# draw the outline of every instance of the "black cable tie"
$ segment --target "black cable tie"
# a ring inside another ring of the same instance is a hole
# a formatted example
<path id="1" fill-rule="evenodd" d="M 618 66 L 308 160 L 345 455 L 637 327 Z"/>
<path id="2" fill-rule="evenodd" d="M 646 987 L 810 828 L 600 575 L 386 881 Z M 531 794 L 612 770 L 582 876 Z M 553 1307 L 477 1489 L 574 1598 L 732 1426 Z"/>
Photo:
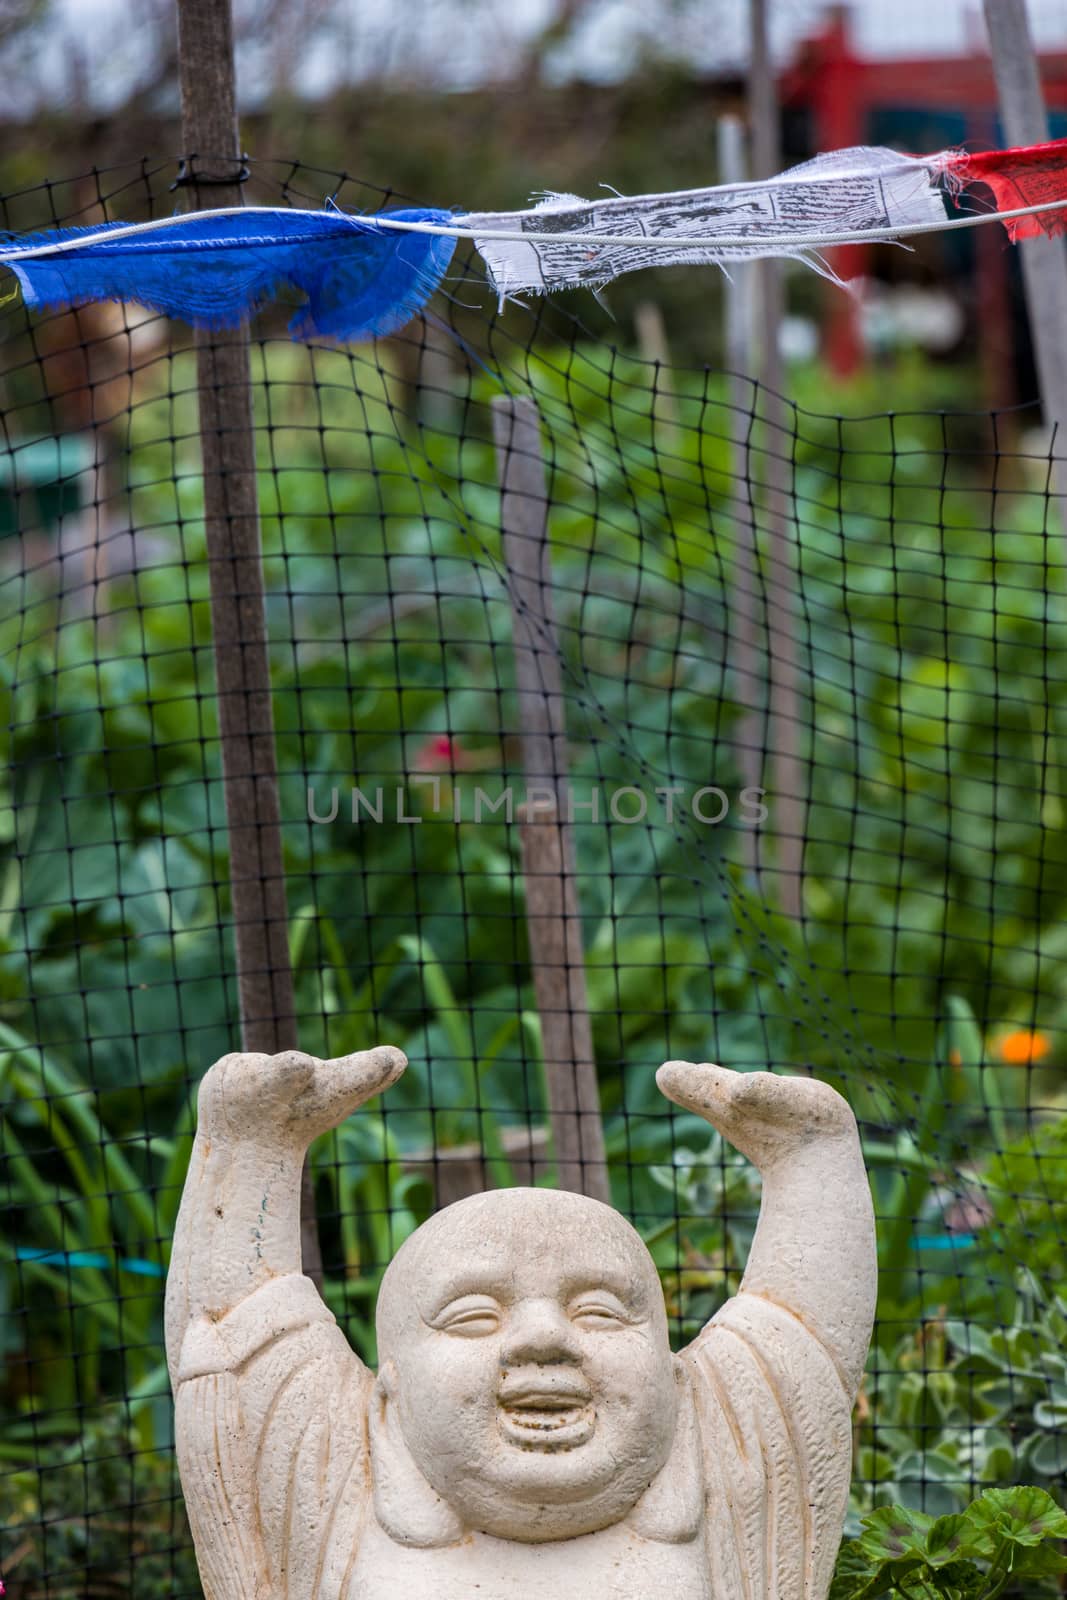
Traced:
<path id="1" fill-rule="evenodd" d="M 250 176 L 249 158 L 247 152 L 242 152 L 240 169 L 235 173 L 222 175 L 202 174 L 195 170 L 196 153 L 180 159 L 178 175 L 169 187 L 170 191 L 189 186 L 205 187 L 216 186 L 227 186 L 246 183 Z"/>

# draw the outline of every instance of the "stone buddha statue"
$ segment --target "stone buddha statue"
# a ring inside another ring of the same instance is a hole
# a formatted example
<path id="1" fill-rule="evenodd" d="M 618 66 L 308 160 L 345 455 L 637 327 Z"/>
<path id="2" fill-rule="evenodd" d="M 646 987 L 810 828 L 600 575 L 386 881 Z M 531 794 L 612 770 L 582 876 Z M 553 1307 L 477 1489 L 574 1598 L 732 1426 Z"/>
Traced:
<path id="1" fill-rule="evenodd" d="M 395 1081 L 407 1065 L 401 1052 L 385 1047 L 326 1062 L 299 1053 L 227 1055 L 206 1074 L 200 1090 L 198 1131 L 175 1237 L 166 1304 L 167 1351 L 175 1397 L 178 1460 L 207 1600 L 654 1600 L 825 1600 L 841 1535 L 851 1466 L 850 1416 L 868 1347 L 877 1288 L 873 1215 L 854 1117 L 842 1098 L 820 1081 L 671 1061 L 657 1075 L 665 1096 L 712 1122 L 763 1174 L 761 1215 L 741 1288 L 684 1351 L 672 1355 L 659 1276 L 640 1236 L 613 1208 L 577 1194 L 522 1187 L 481 1194 L 441 1210 L 401 1246 L 383 1278 L 377 1309 L 379 1372 L 365 1368 L 301 1267 L 298 1198 L 307 1144 Z"/>

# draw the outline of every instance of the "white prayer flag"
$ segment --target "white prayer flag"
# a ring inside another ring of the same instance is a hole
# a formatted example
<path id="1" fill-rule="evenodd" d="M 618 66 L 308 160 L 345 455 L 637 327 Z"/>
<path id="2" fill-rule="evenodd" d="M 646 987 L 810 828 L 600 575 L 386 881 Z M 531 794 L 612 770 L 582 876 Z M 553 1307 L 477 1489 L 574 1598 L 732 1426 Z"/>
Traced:
<path id="1" fill-rule="evenodd" d="M 511 213 L 472 213 L 456 219 L 471 229 L 495 289 L 503 296 L 529 291 L 544 292 L 573 287 L 598 288 L 622 273 L 651 266 L 704 263 L 769 256 L 794 255 L 810 259 L 826 233 L 869 231 L 872 238 L 887 237 L 903 225 L 944 223 L 946 215 L 942 192 L 935 186 L 949 157 L 912 158 L 884 148 L 858 147 L 819 156 L 768 181 L 677 192 L 589 201 L 569 194 L 550 194 L 533 209 Z M 537 238 L 544 235 L 606 235 L 635 242 L 599 244 L 586 239 Z M 667 240 L 707 240 L 699 244 L 640 243 L 641 238 Z M 492 238 L 493 233 L 529 234 L 529 239 Z"/>

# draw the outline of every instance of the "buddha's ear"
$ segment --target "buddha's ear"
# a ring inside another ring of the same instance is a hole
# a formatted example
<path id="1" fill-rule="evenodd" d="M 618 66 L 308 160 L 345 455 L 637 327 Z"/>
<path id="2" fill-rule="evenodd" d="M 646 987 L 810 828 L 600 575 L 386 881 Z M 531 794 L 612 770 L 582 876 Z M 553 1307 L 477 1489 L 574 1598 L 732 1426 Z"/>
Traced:
<path id="1" fill-rule="evenodd" d="M 695 1404 L 687 1371 L 676 1355 L 672 1358 L 677 1402 L 675 1436 L 668 1460 L 625 1519 L 626 1526 L 641 1537 L 658 1542 L 680 1544 L 689 1542 L 701 1531 L 704 1506 L 704 1474 Z"/>
<path id="2" fill-rule="evenodd" d="M 370 1400 L 369 1427 L 371 1469 L 374 1509 L 380 1526 L 398 1544 L 420 1548 L 432 1548 L 455 1544 L 464 1538 L 466 1530 L 453 1508 L 436 1493 L 419 1469 L 402 1434 L 396 1397 L 398 1374 L 394 1363 L 388 1360 L 379 1373 Z"/>

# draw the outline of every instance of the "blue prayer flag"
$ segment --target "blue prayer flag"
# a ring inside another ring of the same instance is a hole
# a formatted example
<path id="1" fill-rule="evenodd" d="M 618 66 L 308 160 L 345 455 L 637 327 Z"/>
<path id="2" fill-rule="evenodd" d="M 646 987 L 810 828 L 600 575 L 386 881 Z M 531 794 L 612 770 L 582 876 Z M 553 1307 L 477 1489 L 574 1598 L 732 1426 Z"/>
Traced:
<path id="1" fill-rule="evenodd" d="M 292 337 L 358 341 L 395 333 L 419 312 L 439 286 L 454 254 L 454 237 L 387 230 L 373 217 L 353 217 L 340 212 L 263 208 L 220 214 L 192 214 L 157 228 L 128 231 L 112 240 L 105 235 L 128 227 L 119 223 L 0 238 L 0 262 L 17 274 L 27 306 L 73 306 L 103 300 L 131 301 L 206 330 L 236 326 L 270 301 L 284 283 L 302 290 L 309 298 L 289 322 Z M 449 225 L 451 214 L 435 210 L 407 209 L 385 214 L 391 219 Z M 62 243 L 73 247 L 33 258 L 22 253 Z M 74 241 L 92 236 L 94 240 L 79 247 Z"/>

